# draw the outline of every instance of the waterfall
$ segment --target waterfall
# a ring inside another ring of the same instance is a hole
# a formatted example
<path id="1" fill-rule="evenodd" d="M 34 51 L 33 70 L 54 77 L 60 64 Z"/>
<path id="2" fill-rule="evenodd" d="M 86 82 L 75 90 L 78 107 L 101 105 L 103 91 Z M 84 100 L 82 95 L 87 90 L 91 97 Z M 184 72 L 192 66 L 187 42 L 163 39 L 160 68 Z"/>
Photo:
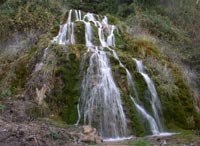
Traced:
<path id="1" fill-rule="evenodd" d="M 107 39 L 107 44 L 110 46 L 114 46 L 115 48 L 115 39 L 114 34 L 115 26 L 112 25 L 111 27 L 111 31 L 110 34 Z"/>
<path id="2" fill-rule="evenodd" d="M 156 135 L 154 134 L 159 134 L 160 132 L 155 120 L 154 119 L 151 115 L 147 113 L 143 107 L 138 104 L 137 103 L 132 96 L 131 99 L 136 107 L 136 108 L 141 115 L 146 119 L 148 120 L 146 121 L 148 121 L 150 125 L 150 129 L 153 134 Z"/>
<path id="3" fill-rule="evenodd" d="M 89 65 L 85 78 L 82 84 L 82 88 L 81 101 L 83 103 L 81 109 L 84 115 L 84 123 L 87 123 L 91 125 L 94 121 L 100 127 L 98 127 L 101 131 L 101 133 L 104 138 L 124 136 L 126 130 L 126 126 L 125 115 L 121 104 L 120 95 L 119 91 L 114 82 L 112 75 L 111 70 L 108 59 L 105 52 L 101 50 L 100 51 L 98 47 L 94 47 L 96 48 L 90 58 Z"/>
<path id="4" fill-rule="evenodd" d="M 150 128 L 150 130 L 152 133 L 152 134 L 156 135 L 154 134 L 159 134 L 160 132 L 160 131 L 156 122 L 154 118 L 149 114 L 147 112 L 144 107 L 140 106 L 133 97 L 133 96 L 130 95 L 130 97 L 138 112 L 140 116 L 144 119 L 146 119 L 149 124 Z M 134 96 L 138 101 L 139 99 L 137 93 L 137 91 L 134 84 L 132 76 L 128 70 L 127 71 L 127 78 L 128 82 L 129 90 L 133 92 L 130 92 L 133 94 L 134 93 L 135 96 Z"/>
<path id="5" fill-rule="evenodd" d="M 102 46 L 106 47 L 111 51 L 112 51 L 114 58 L 117 59 L 121 67 L 123 67 L 125 69 L 127 77 L 128 85 L 130 92 L 133 95 L 130 95 L 131 99 L 136 107 L 136 110 L 137 108 L 139 114 L 147 120 L 150 126 L 150 131 L 151 129 L 152 134 L 159 134 L 160 132 L 157 124 L 152 116 L 146 112 L 146 110 L 135 101 L 132 96 L 134 96 L 137 100 L 138 98 L 137 91 L 134 84 L 133 78 L 130 72 L 125 66 L 126 65 L 122 64 L 115 50 L 112 49 L 108 46 L 115 46 L 115 39 L 114 34 L 115 26 L 112 25 L 111 28 L 111 30 L 109 29 L 109 34 L 107 38 L 107 43 L 105 42 L 104 37 L 102 33 L 104 31 L 100 30 L 99 32 L 100 36 L 99 34 L 100 41 Z M 107 23 L 107 17 L 104 17 L 104 20 L 103 18 L 102 22 L 108 29 L 110 26 Z M 138 70 L 139 69 L 142 72 L 144 69 L 139 66 Z M 152 108 L 155 109 L 155 107 L 153 104 Z M 101 29 L 101 24 L 99 29 Z"/>
<path id="6" fill-rule="evenodd" d="M 48 48 L 49 47 L 45 48 L 44 53 L 42 57 L 41 62 L 37 63 L 35 66 L 34 72 L 40 71 L 42 68 L 44 64 L 46 57 Z"/>
<path id="7" fill-rule="evenodd" d="M 146 111 L 144 107 L 137 103 L 138 97 L 133 78 L 130 72 L 126 67 L 120 60 L 117 53 L 113 48 L 115 47 L 115 37 L 114 32 L 117 28 L 113 25 L 108 24 L 108 20 L 106 16 L 102 17 L 95 15 L 91 13 L 87 13 L 82 16 L 81 10 L 72 10 L 76 13 L 74 13 L 70 10 L 68 14 L 68 18 L 65 24 L 61 25 L 57 36 L 53 38 L 52 42 L 54 42 L 63 45 L 75 44 L 76 42 L 74 35 L 75 23 L 71 20 L 73 14 L 75 15 L 75 21 L 84 23 L 85 27 L 85 43 L 87 50 L 81 57 L 81 67 L 87 66 L 87 69 L 81 70 L 82 77 L 81 87 L 81 91 L 77 107 L 78 118 L 75 125 L 78 125 L 82 120 L 84 124 L 93 126 L 97 129 L 101 136 L 105 139 L 111 138 L 112 139 L 124 139 L 128 135 L 127 130 L 127 126 L 126 119 L 122 104 L 120 92 L 113 78 L 110 63 L 107 54 L 104 50 L 105 47 L 109 49 L 112 53 L 113 57 L 118 60 L 120 66 L 126 70 L 128 85 L 130 91 L 130 97 L 138 112 L 143 118 L 147 120 L 150 126 L 150 129 L 153 134 L 159 134 L 162 129 L 159 118 L 158 114 L 158 110 L 161 110 L 159 100 L 153 83 L 144 70 L 143 66 L 141 62 L 135 59 L 133 60 L 136 62 L 138 71 L 144 78 L 148 86 L 148 88 L 151 93 L 152 99 L 150 100 L 154 116 L 152 116 Z M 93 35 L 94 27 L 98 33 L 98 37 L 100 44 L 99 46 L 94 45 L 94 33 Z"/>
<path id="8" fill-rule="evenodd" d="M 126 70 L 128 85 L 130 93 L 130 97 L 138 112 L 141 116 L 142 117 L 148 121 L 152 134 L 159 134 L 160 132 L 160 131 L 156 122 L 155 121 L 155 120 L 151 115 L 146 112 L 145 108 L 144 108 L 137 103 L 133 97 L 134 96 L 137 100 L 138 98 L 137 91 L 134 84 L 133 78 L 129 70 L 123 65 L 119 59 L 119 58 L 116 52 L 114 50 L 114 56 L 119 62 L 120 66 L 124 68 Z M 143 72 L 143 68 L 139 68 L 141 72 L 142 70 Z"/>
<path id="9" fill-rule="evenodd" d="M 160 131 L 162 131 L 163 130 L 160 120 L 158 112 L 158 109 L 161 113 L 161 107 L 159 98 L 158 98 L 156 90 L 152 80 L 150 78 L 147 73 L 146 74 L 143 66 L 142 61 L 140 61 L 134 58 L 132 58 L 133 60 L 136 64 L 137 71 L 142 75 L 147 85 L 149 92 L 150 90 L 151 96 L 153 98 L 149 99 L 152 107 L 154 118 L 155 116 L 155 119 Z"/>
<path id="10" fill-rule="evenodd" d="M 90 54 L 89 65 L 83 76 L 84 76 L 81 86 L 81 93 L 77 107 L 78 113 L 78 119 L 75 125 L 78 125 L 82 117 L 84 124 L 94 125 L 98 130 L 103 138 L 121 138 L 127 136 L 127 131 L 126 119 L 121 102 L 121 98 L 119 90 L 114 81 L 110 65 L 109 60 L 105 51 L 104 52 L 104 47 L 108 46 L 107 42 L 104 40 L 108 40 L 108 38 L 105 38 L 104 31 L 103 29 L 106 28 L 109 33 L 110 38 L 113 37 L 114 27 L 109 25 L 105 16 L 103 20 L 97 17 L 99 20 L 96 19 L 92 13 L 86 13 L 81 20 L 81 13 L 75 10 L 76 21 L 82 21 L 85 25 L 85 40 L 88 51 L 84 55 Z M 93 39 L 93 34 L 92 30 L 91 22 L 93 23 L 98 31 L 99 40 L 100 42 L 100 46 L 95 46 L 92 41 Z M 86 62 L 86 57 L 83 56 L 83 61 L 81 62 Z M 114 44 L 113 41 L 109 46 Z"/>
<path id="11" fill-rule="evenodd" d="M 92 35 L 91 24 L 89 22 L 85 22 L 85 29 L 86 33 L 85 31 L 86 46 L 89 47 L 93 46 L 92 43 Z"/>
<path id="12" fill-rule="evenodd" d="M 53 38 L 52 42 L 55 42 L 62 45 L 71 44 L 75 44 L 74 33 L 74 23 L 72 22 L 71 21 L 72 10 L 70 10 L 68 14 L 68 18 L 65 24 L 61 25 L 60 24 L 60 28 L 57 36 Z"/>
<path id="13" fill-rule="evenodd" d="M 73 10 L 75 11 L 76 21 L 81 21 L 81 11 L 79 10 Z"/>

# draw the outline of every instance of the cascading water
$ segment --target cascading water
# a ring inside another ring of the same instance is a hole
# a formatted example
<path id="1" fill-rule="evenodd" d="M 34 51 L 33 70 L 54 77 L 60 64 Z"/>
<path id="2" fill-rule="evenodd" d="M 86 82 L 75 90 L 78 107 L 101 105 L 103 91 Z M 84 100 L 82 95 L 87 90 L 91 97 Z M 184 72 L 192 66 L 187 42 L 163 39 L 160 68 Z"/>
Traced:
<path id="1" fill-rule="evenodd" d="M 42 58 L 41 62 L 37 63 L 35 67 L 34 72 L 36 72 L 42 69 L 43 65 L 44 65 L 44 61 L 46 57 L 48 48 L 49 47 L 45 48 L 44 53 L 42 57 Z"/>
<path id="2" fill-rule="evenodd" d="M 160 133 L 159 129 L 155 120 L 151 115 L 147 113 L 143 107 L 138 104 L 137 103 L 132 96 L 131 99 L 136 107 L 136 108 L 138 111 L 142 116 L 143 117 L 148 121 L 150 125 L 150 129 L 153 134 L 156 135 L 154 134 L 159 134 Z"/>
<path id="3" fill-rule="evenodd" d="M 115 47 L 115 39 L 114 32 L 116 28 L 114 25 L 109 25 L 107 17 L 105 15 L 101 20 L 100 16 L 91 13 L 87 13 L 82 16 L 81 10 L 72 10 L 75 11 L 75 21 L 81 22 L 85 24 L 85 44 L 87 48 L 87 52 L 82 55 L 81 67 L 87 66 L 87 70 L 82 69 L 82 74 L 83 78 L 81 86 L 81 93 L 77 107 L 78 113 L 78 119 L 75 125 L 78 125 L 80 121 L 93 126 L 98 129 L 100 135 L 104 138 L 114 138 L 115 140 L 118 138 L 124 139 L 127 135 L 127 129 L 126 118 L 123 109 L 119 90 L 114 81 L 108 57 L 104 49 L 105 47 L 112 52 L 114 58 L 118 60 L 121 67 L 123 67 L 126 71 L 129 89 L 133 91 L 130 93 L 130 97 L 139 113 L 143 118 L 147 120 L 150 126 L 150 129 L 153 134 L 158 134 L 162 129 L 158 115 L 157 109 L 158 111 L 160 109 L 160 105 L 155 88 L 152 82 L 148 76 L 144 71 L 142 65 L 137 65 L 138 70 L 142 75 L 147 83 L 152 96 L 152 100 L 151 100 L 154 117 L 147 113 L 144 108 L 137 103 L 138 96 L 135 87 L 132 76 L 128 69 L 121 62 L 116 52 L 113 48 Z M 73 14 L 71 9 L 68 14 L 68 18 L 65 24 L 61 25 L 57 36 L 53 38 L 52 42 L 55 42 L 62 45 L 74 44 L 76 43 L 74 35 L 74 23 L 71 19 Z M 93 31 L 94 25 L 98 32 L 98 37 L 100 44 L 99 46 L 95 46 L 93 42 L 94 36 Z M 88 63 L 88 56 L 90 56 Z"/>
<path id="4" fill-rule="evenodd" d="M 148 75 L 149 74 L 146 74 L 143 66 L 142 61 L 140 61 L 134 58 L 132 58 L 133 60 L 136 64 L 137 70 L 143 77 L 147 85 L 149 92 L 150 90 L 151 96 L 153 98 L 149 99 L 152 107 L 154 117 L 157 124 L 159 128 L 159 131 L 162 131 L 163 130 L 160 120 L 158 112 L 158 109 L 161 113 L 161 107 L 159 98 L 158 98 L 156 90 L 154 85 L 152 81 Z"/>
<path id="5" fill-rule="evenodd" d="M 82 104 L 81 109 L 84 115 L 84 123 L 87 123 L 91 125 L 95 123 L 98 127 L 97 128 L 101 130 L 102 137 L 106 138 L 111 137 L 115 138 L 116 137 L 121 137 L 125 135 L 126 133 L 126 124 L 125 117 L 121 103 L 120 99 L 120 95 L 119 91 L 114 82 L 112 75 L 110 66 L 105 52 L 101 50 L 100 51 L 98 47 L 94 47 L 96 48 L 93 52 L 93 53 L 90 58 L 89 67 L 86 74 L 85 79 L 82 84 L 82 88 L 81 101 Z"/>
<path id="6" fill-rule="evenodd" d="M 61 25 L 60 26 L 59 32 L 57 36 L 53 38 L 52 42 L 55 42 L 62 45 L 71 44 L 75 44 L 74 33 L 74 23 L 72 22 L 71 21 L 72 10 L 70 10 L 68 16 L 67 22 L 65 24 Z M 79 18 L 80 17 L 76 18 L 79 19 Z"/>
<path id="7" fill-rule="evenodd" d="M 108 46 L 115 46 L 115 39 L 114 34 L 115 26 L 111 25 L 112 26 L 108 25 L 107 17 L 103 17 L 105 18 L 102 20 L 102 24 L 101 23 L 95 21 L 94 17 L 89 13 L 89 15 L 84 17 L 89 18 L 90 18 L 89 20 L 93 21 L 95 25 L 95 26 L 99 26 L 98 30 L 100 42 L 103 47 L 107 47 L 109 50 L 113 52 L 113 56 L 117 59 L 121 67 L 122 67 L 126 70 L 127 78 L 129 89 L 129 90 L 133 90 L 132 91 L 131 93 L 135 95 L 136 98 L 138 98 L 137 91 L 136 91 L 132 76 L 128 69 L 122 64 L 115 50 L 112 49 Z M 146 112 L 146 110 L 135 101 L 131 95 L 130 94 L 131 99 L 136 107 L 136 108 L 141 116 L 145 118 L 148 122 L 150 126 L 150 131 L 151 129 L 152 134 L 159 134 L 160 132 L 157 124 L 152 116 Z M 102 25 L 103 24 L 106 28 L 112 28 L 110 29 L 109 30 L 109 34 L 107 38 L 107 43 L 105 40 L 102 28 Z M 91 29 L 86 28 L 87 31 L 88 29 L 88 32 L 91 32 Z M 91 41 L 86 40 L 86 43 Z M 88 25 L 87 26 L 88 28 Z"/>
<path id="8" fill-rule="evenodd" d="M 128 84 L 130 95 L 131 93 L 130 97 L 137 110 L 141 117 L 143 117 L 143 119 L 146 119 L 148 121 L 150 128 L 151 133 L 155 135 L 155 134 L 159 134 L 160 132 L 160 131 L 157 124 L 155 120 L 151 115 L 146 112 L 145 108 L 144 108 L 138 104 L 134 98 L 133 99 L 133 95 L 137 100 L 139 100 L 138 98 L 137 91 L 134 84 L 133 78 L 131 74 L 127 68 L 122 64 L 118 57 L 119 56 L 116 56 L 116 60 L 117 58 L 120 64 L 120 66 L 122 66 L 126 71 Z"/>
<path id="9" fill-rule="evenodd" d="M 81 12 L 75 10 L 76 21 L 82 21 L 85 25 L 85 40 L 88 51 L 84 55 L 86 56 L 90 54 L 89 62 L 89 66 L 85 72 L 84 78 L 82 82 L 81 89 L 81 95 L 77 106 L 78 114 L 78 119 L 75 125 L 78 125 L 82 117 L 84 124 L 94 125 L 98 129 L 100 133 L 103 138 L 119 138 L 127 136 L 126 128 L 127 130 L 126 120 L 121 101 L 120 93 L 113 79 L 108 57 L 107 56 L 103 49 L 107 46 L 114 44 L 112 43 L 108 44 L 105 40 L 103 26 L 106 26 L 107 31 L 112 39 L 113 33 L 113 27 L 108 24 L 105 16 L 102 21 L 100 20 L 96 20 L 92 13 L 88 13 L 81 18 Z M 60 30 L 58 34 L 52 41 L 61 44 L 71 44 L 73 39 L 69 37 L 67 39 L 66 36 L 74 36 L 68 33 L 73 33 L 72 26 L 73 22 L 71 22 L 71 11 L 69 12 L 68 21 L 64 25 L 60 27 Z M 95 46 L 92 41 L 93 37 L 91 22 L 93 22 L 98 31 L 99 40 L 101 44 L 100 46 Z M 85 59 L 88 57 L 82 57 Z M 83 62 L 87 62 L 84 59 Z"/>
<path id="10" fill-rule="evenodd" d="M 77 21 L 81 21 L 81 11 L 79 10 L 75 10 L 76 20 Z"/>
<path id="11" fill-rule="evenodd" d="M 108 46 L 115 46 L 115 41 L 114 32 L 115 26 L 111 26 L 111 30 L 110 33 L 107 38 L 107 43 L 105 43 L 104 38 L 105 37 L 99 37 L 100 39 L 103 38 L 103 40 L 100 40 L 101 44 L 108 48 L 109 50 L 113 52 L 113 56 L 117 59 L 121 67 L 122 67 L 126 70 L 128 85 L 130 92 L 130 94 L 133 94 L 136 99 L 138 99 L 138 97 L 136 89 L 134 83 L 133 78 L 130 72 L 121 62 L 115 50 L 112 49 Z M 160 131 L 156 122 L 155 123 L 155 119 L 149 114 L 148 114 L 144 108 L 138 104 L 137 103 L 132 96 L 134 96 L 133 95 L 130 95 L 130 97 L 137 109 L 139 114 L 148 121 L 149 125 L 150 125 L 150 129 L 153 135 L 161 133 L 160 132 Z M 108 27 L 107 24 L 107 18 L 105 17 L 102 22 Z M 99 31 L 100 33 L 103 31 Z M 101 34 L 100 36 L 102 36 Z M 141 68 L 140 70 L 142 70 Z M 107 45 L 104 45 L 105 44 Z"/>

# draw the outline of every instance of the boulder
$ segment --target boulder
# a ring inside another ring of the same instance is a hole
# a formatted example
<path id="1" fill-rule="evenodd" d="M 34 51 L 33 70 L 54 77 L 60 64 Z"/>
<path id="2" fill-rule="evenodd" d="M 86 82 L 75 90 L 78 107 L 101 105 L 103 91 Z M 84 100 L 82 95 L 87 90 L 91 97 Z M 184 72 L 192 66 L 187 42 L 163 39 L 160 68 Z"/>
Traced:
<path id="1" fill-rule="evenodd" d="M 100 143 L 101 141 L 101 140 L 97 133 L 95 128 L 92 128 L 92 127 L 88 125 L 84 125 L 83 128 L 83 134 L 80 139 L 81 142 L 89 142 L 90 143 L 91 142 L 96 143 Z"/>

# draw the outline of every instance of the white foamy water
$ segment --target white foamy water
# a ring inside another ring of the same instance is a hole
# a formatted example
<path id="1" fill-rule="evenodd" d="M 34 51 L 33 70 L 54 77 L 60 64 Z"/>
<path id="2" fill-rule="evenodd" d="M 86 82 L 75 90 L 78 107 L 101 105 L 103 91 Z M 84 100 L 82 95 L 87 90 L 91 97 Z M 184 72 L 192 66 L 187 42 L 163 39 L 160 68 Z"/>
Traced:
<path id="1" fill-rule="evenodd" d="M 161 106 L 159 98 L 158 98 L 156 90 L 152 80 L 150 78 L 146 72 L 145 73 L 144 67 L 142 63 L 143 62 L 136 59 L 134 57 L 133 60 L 136 64 L 137 69 L 138 71 L 143 77 L 147 85 L 148 89 L 149 90 L 151 94 L 151 98 L 149 98 L 149 100 L 151 104 L 152 109 L 154 116 L 154 117 L 159 128 L 160 133 L 162 130 L 163 132 L 163 129 L 161 124 L 160 119 L 158 112 L 159 111 L 161 111 Z"/>

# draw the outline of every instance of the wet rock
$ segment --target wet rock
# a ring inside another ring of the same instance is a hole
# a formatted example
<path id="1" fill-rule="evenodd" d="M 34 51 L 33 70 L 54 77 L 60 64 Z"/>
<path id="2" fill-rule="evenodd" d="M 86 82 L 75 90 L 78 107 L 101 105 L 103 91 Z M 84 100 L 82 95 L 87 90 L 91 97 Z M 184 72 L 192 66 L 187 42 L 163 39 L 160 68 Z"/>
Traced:
<path id="1" fill-rule="evenodd" d="M 97 134 L 96 129 L 91 127 L 92 126 L 86 125 L 84 126 L 83 127 L 83 134 L 80 139 L 81 142 L 90 142 L 97 143 L 101 143 L 101 139 L 100 138 Z"/>
<path id="2" fill-rule="evenodd" d="M 83 128 L 83 132 L 84 134 L 88 134 L 94 131 L 94 129 L 96 133 L 96 129 L 91 127 L 92 126 L 86 125 L 84 125 Z"/>

